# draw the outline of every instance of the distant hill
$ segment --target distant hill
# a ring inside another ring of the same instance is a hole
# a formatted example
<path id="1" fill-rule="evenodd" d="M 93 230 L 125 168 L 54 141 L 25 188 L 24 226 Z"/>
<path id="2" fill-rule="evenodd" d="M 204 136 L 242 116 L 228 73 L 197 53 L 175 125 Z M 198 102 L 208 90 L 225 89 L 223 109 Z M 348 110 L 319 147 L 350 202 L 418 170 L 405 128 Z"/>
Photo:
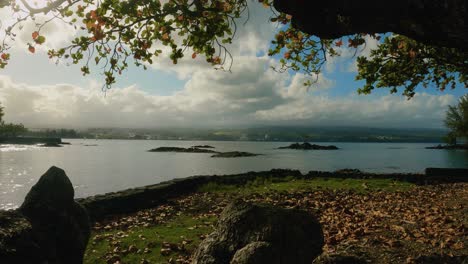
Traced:
<path id="1" fill-rule="evenodd" d="M 272 141 L 295 142 L 309 141 L 312 142 L 424 142 L 437 143 L 442 142 L 442 138 L 447 132 L 442 129 L 424 129 L 420 128 L 414 129 L 381 128 L 351 127 L 292 127 L 273 126 L 269 127 L 239 128 L 214 128 L 210 129 L 194 128 L 180 128 L 146 129 L 106 128 L 95 128 L 84 131 L 78 132 L 78 136 L 89 138 L 114 139 L 147 139 L 170 140 L 209 140 L 232 141 Z"/>

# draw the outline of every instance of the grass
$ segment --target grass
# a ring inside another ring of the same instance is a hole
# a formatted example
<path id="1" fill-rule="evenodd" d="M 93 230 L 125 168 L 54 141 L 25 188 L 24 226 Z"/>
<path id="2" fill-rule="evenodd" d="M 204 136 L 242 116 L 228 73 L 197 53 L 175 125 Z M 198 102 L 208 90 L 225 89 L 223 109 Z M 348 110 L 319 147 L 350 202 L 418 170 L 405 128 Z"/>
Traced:
<path id="1" fill-rule="evenodd" d="M 288 177 L 284 179 L 260 178 L 258 177 L 251 181 L 250 181 L 243 185 L 230 185 L 215 183 L 209 183 L 200 187 L 197 191 L 213 193 L 220 192 L 235 192 L 240 194 L 263 193 L 273 191 L 304 191 L 318 189 L 345 190 L 351 190 L 360 193 L 364 193 L 381 190 L 394 192 L 395 191 L 406 191 L 412 188 L 414 185 L 410 183 L 391 180 L 392 179 L 351 179 L 329 178 L 301 179 L 294 179 L 294 177 Z"/>
<path id="2" fill-rule="evenodd" d="M 109 259 L 117 260 L 121 263 L 168 263 L 170 259 L 174 260 L 193 251 L 200 241 L 200 236 L 211 232 L 215 221 L 215 217 L 206 217 L 196 218 L 186 215 L 182 215 L 174 218 L 163 224 L 147 227 L 139 227 L 124 231 L 116 230 L 93 232 L 85 257 L 84 264 L 115 263 Z"/>
<path id="3" fill-rule="evenodd" d="M 85 256 L 84 264 L 117 263 L 188 263 L 189 257 L 201 241 L 203 236 L 212 232 L 216 217 L 201 213 L 188 210 L 182 210 L 164 219 L 163 223 L 151 222 L 151 224 L 135 226 L 128 228 L 120 226 L 112 226 L 112 224 L 107 228 L 95 228 L 98 230 L 93 232 Z M 202 198 L 206 194 L 225 197 L 240 196 L 248 196 L 254 194 L 263 194 L 267 196 L 274 193 L 289 193 L 318 190 L 350 190 L 356 193 L 369 193 L 380 190 L 390 192 L 407 191 L 412 188 L 413 184 L 385 179 L 348 179 L 326 178 L 300 179 L 289 177 L 283 179 L 258 177 L 242 185 L 230 185 L 215 183 L 209 183 L 200 187 L 198 193 Z M 213 206 L 214 200 L 201 201 L 193 200 L 191 206 Z M 156 213 L 146 219 L 152 219 L 161 213 Z"/>

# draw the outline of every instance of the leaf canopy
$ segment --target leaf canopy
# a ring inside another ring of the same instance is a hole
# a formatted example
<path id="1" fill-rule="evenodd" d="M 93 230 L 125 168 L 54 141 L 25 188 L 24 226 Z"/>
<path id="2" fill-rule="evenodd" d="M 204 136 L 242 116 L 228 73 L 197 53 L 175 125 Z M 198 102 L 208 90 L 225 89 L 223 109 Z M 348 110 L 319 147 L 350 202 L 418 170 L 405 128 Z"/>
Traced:
<path id="1" fill-rule="evenodd" d="M 80 64 L 83 76 L 94 70 L 93 64 L 101 68 L 104 76 L 106 88 L 110 88 L 116 81 L 116 76 L 121 74 L 132 64 L 145 69 L 156 61 L 162 52 L 168 52 L 170 58 L 175 65 L 187 54 L 194 59 L 201 55 L 217 69 L 230 70 L 233 59 L 226 45 L 232 43 L 237 30 L 237 21 L 244 14 L 248 14 L 248 0 L 129 0 L 125 1 L 113 0 L 55 0 L 42 7 L 31 7 L 26 0 L 16 1 L 4 1 L 0 7 L 11 8 L 12 16 L 17 18 L 13 24 L 5 29 L 5 37 L 0 46 L 0 68 L 4 68 L 10 59 L 9 51 L 15 40 L 18 32 L 25 21 L 34 20 L 39 13 L 45 13 L 50 19 L 36 24 L 36 28 L 31 34 L 31 40 L 27 47 L 30 53 L 36 53 L 36 46 L 45 44 L 47 36 L 40 32 L 46 24 L 54 20 L 60 20 L 73 26 L 78 30 L 77 36 L 64 48 L 48 50 L 49 59 L 62 60 L 72 64 Z M 301 72 L 310 75 L 311 79 L 303 84 L 310 85 L 316 81 L 329 57 L 341 56 L 340 48 L 352 49 L 356 52 L 366 46 L 366 35 L 382 43 L 367 57 L 357 57 L 358 67 L 357 80 L 364 80 L 366 84 L 357 91 L 364 94 L 370 93 L 376 88 L 390 88 L 390 93 L 395 93 L 402 87 L 402 94 L 410 98 L 415 95 L 415 90 L 417 86 L 434 87 L 439 90 L 454 89 L 459 84 L 468 88 L 468 52 L 451 48 L 426 45 L 401 35 L 383 35 L 362 33 L 335 39 L 323 39 L 301 32 L 292 26 L 291 15 L 275 12 L 272 0 L 257 0 L 272 11 L 271 22 L 280 24 L 278 32 L 271 43 L 270 56 L 280 56 L 280 66 L 274 70 L 282 72 L 287 71 Z M 347 23 L 345 19 L 339 23 Z"/>

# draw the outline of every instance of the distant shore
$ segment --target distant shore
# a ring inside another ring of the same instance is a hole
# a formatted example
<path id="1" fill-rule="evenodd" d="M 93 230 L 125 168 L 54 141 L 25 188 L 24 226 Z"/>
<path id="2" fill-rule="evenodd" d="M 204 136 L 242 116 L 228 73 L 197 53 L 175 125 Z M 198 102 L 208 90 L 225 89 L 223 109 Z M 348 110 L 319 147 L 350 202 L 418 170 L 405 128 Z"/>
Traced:
<path id="1" fill-rule="evenodd" d="M 444 145 L 438 144 L 440 145 L 434 146 L 426 147 L 426 149 L 430 149 L 447 150 L 468 150 L 468 145 L 466 144 L 462 144 L 448 145 Z"/>
<path id="2" fill-rule="evenodd" d="M 13 144 L 24 145 L 45 144 L 62 144 L 62 139 L 60 138 L 51 138 L 31 137 L 0 137 L 0 144 Z"/>

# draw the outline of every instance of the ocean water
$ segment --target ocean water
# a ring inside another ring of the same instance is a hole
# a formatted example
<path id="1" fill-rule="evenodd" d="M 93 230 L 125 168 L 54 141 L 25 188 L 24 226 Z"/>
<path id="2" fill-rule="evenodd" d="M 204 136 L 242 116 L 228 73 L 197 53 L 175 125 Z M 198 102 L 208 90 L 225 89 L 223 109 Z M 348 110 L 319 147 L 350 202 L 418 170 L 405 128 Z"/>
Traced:
<path id="1" fill-rule="evenodd" d="M 73 143 L 60 148 L 45 148 L 34 146 L 0 145 L 0 209 L 11 209 L 20 205 L 29 189 L 50 166 L 54 165 L 64 169 L 75 187 L 75 197 L 83 197 L 161 182 L 172 179 L 196 175 L 220 175 L 269 170 L 274 168 L 297 169 L 305 173 L 312 170 L 332 171 L 347 168 L 359 169 L 368 172 L 385 172 L 389 173 L 406 172 L 423 172 L 426 167 L 468 168 L 468 152 L 455 150 L 428 150 L 424 148 L 435 144 L 418 143 L 318 143 L 324 145 L 332 144 L 338 146 L 340 150 L 331 151 L 323 150 L 304 151 L 300 150 L 276 149 L 291 143 L 277 142 L 239 142 L 209 141 L 103 140 L 64 140 Z M 188 147 L 201 144 L 214 146 L 216 151 L 245 151 L 264 155 L 254 157 L 232 158 L 210 158 L 211 154 L 199 153 L 156 153 L 146 152 L 150 149 L 163 146 Z"/>

